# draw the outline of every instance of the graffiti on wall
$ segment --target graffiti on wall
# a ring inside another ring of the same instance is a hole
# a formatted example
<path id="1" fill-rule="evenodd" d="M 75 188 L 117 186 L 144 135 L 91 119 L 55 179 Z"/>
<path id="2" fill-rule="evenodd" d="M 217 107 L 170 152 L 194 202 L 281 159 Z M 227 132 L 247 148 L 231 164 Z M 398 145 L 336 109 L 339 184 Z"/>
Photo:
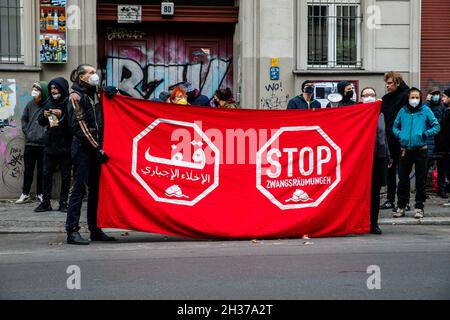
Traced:
<path id="1" fill-rule="evenodd" d="M 6 146 L 2 146 L 2 156 L 3 160 L 1 164 L 1 184 L 5 187 L 7 191 L 12 192 L 20 192 L 21 188 L 21 182 L 23 181 L 24 169 L 24 155 L 23 151 L 25 140 L 21 137 L 15 137 L 8 142 Z M 0 142 L 1 146 L 4 142 Z"/>
<path id="2" fill-rule="evenodd" d="M 0 184 L 3 189 L 9 192 L 20 192 L 21 183 L 22 183 L 24 167 L 23 158 L 24 140 L 21 135 L 20 130 L 16 128 L 14 119 L 17 100 L 17 87 L 15 79 L 0 79 L 0 159 L 1 179 Z"/>
<path id="3" fill-rule="evenodd" d="M 201 62 L 197 63 L 175 64 L 171 65 L 151 64 L 143 66 L 137 61 L 129 58 L 106 57 L 106 84 L 117 87 L 131 96 L 136 98 L 147 99 L 157 98 L 161 92 L 168 91 L 168 88 L 179 83 L 188 81 L 203 94 L 209 97 L 213 96 L 215 91 L 223 85 L 230 71 L 232 64 L 232 59 L 212 59 L 206 64 Z"/>
<path id="4" fill-rule="evenodd" d="M 262 109 L 275 110 L 279 110 L 286 109 L 290 99 L 290 96 L 284 92 L 283 85 L 282 81 L 278 82 L 274 82 L 267 84 L 264 88 L 264 93 L 261 99 L 261 103 L 260 108 Z"/>

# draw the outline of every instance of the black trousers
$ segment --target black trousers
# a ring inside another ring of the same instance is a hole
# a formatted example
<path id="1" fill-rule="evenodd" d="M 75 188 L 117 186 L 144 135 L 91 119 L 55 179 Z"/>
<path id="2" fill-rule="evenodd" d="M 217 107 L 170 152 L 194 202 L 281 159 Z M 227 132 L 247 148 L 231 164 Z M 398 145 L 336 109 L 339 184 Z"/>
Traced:
<path id="1" fill-rule="evenodd" d="M 37 165 L 37 173 L 36 194 L 39 195 L 43 194 L 43 165 L 44 151 L 44 147 L 34 146 L 25 146 L 24 155 L 24 173 L 23 194 L 28 195 L 30 194 L 34 176 L 35 169 Z"/>
<path id="2" fill-rule="evenodd" d="M 387 136 L 389 150 L 390 152 L 391 158 L 393 162 L 391 168 L 388 168 L 387 175 L 387 200 L 394 204 L 395 204 L 395 200 L 397 192 L 397 174 L 399 174 L 400 168 L 401 146 L 397 138 L 391 134 Z M 409 198 L 407 202 L 409 204 Z M 410 186 L 407 187 L 410 188 Z"/>
<path id="3" fill-rule="evenodd" d="M 79 224 L 83 199 L 86 194 L 86 185 L 88 189 L 87 220 L 88 227 L 91 232 L 97 231 L 97 215 L 99 191 L 100 173 L 100 163 L 94 150 L 90 148 L 80 145 L 79 142 L 74 141 L 72 145 L 73 172 L 74 180 L 73 190 L 69 201 L 66 225 L 66 231 L 69 232 L 79 231 Z"/>
<path id="4" fill-rule="evenodd" d="M 406 150 L 405 155 L 400 158 L 400 169 L 399 171 L 400 179 L 398 187 L 398 208 L 404 209 L 409 202 L 410 194 L 410 176 L 413 166 L 415 167 L 416 181 L 416 200 L 415 209 L 424 209 L 424 204 L 426 200 L 426 185 L 428 158 L 427 149 L 424 150 Z"/>
<path id="5" fill-rule="evenodd" d="M 379 213 L 380 207 L 380 195 L 382 186 L 385 185 L 386 178 L 386 174 L 387 162 L 386 158 L 379 158 L 375 157 L 373 164 L 372 177 L 371 200 L 371 228 L 378 226 Z"/>
<path id="6" fill-rule="evenodd" d="M 56 170 L 58 164 L 60 165 L 61 175 L 61 185 L 60 200 L 60 204 L 67 203 L 70 188 L 72 163 L 71 156 L 70 154 L 56 155 L 51 155 L 45 152 L 44 157 L 44 204 L 50 204 L 51 197 L 53 185 L 53 176 Z"/>
<path id="7" fill-rule="evenodd" d="M 438 182 L 438 192 L 443 193 L 445 193 L 449 191 L 449 186 L 446 181 L 447 179 L 450 183 L 449 160 L 450 162 L 448 155 L 446 155 L 439 158 L 436 160 L 437 164 Z"/>
<path id="8" fill-rule="evenodd" d="M 444 189 L 446 192 L 450 193 L 450 153 L 447 153 L 443 158 L 441 163 L 442 167 L 443 175 L 443 179 L 444 181 L 442 182 L 446 189 Z M 446 184 L 445 180 L 448 180 L 448 184 L 446 185 L 444 184 Z"/>

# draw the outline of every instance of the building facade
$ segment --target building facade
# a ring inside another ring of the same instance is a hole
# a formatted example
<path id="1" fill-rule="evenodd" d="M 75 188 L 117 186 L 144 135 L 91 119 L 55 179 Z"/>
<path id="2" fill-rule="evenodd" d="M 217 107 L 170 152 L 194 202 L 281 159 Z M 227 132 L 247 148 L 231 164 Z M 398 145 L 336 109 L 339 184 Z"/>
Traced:
<path id="1" fill-rule="evenodd" d="M 23 175 L 23 138 L 20 128 L 20 120 L 24 107 L 29 100 L 32 83 L 41 80 L 48 81 L 57 76 L 69 77 L 71 71 L 82 63 L 94 64 L 101 70 L 104 85 L 115 85 L 138 99 L 153 99 L 173 85 L 188 80 L 204 94 L 211 97 L 216 89 L 230 86 L 242 107 L 257 109 L 285 109 L 289 100 L 301 93 L 301 85 L 306 79 L 317 82 L 316 96 L 325 103 L 327 94 L 333 91 L 338 80 L 351 80 L 357 92 L 365 86 L 373 86 L 381 97 L 384 93 L 383 73 L 392 70 L 400 71 L 408 84 L 416 86 L 429 86 L 432 82 L 422 78 L 437 76 L 440 61 L 421 56 L 422 23 L 422 12 L 428 20 L 434 2 L 439 2 L 442 10 L 450 10 L 450 2 L 435 0 L 262 0 L 174 0 L 173 12 L 158 0 L 135 1 L 137 5 L 129 5 L 130 1 L 113 0 L 0 0 L 0 74 L 2 101 L 0 112 L 2 127 L 0 137 L 0 162 L 2 173 L 0 184 L 0 198 L 14 198 L 20 194 Z M 440 75 L 438 84 L 443 86 L 449 84 L 450 74 Z M 436 69 L 434 74 L 423 73 L 431 62 Z"/>

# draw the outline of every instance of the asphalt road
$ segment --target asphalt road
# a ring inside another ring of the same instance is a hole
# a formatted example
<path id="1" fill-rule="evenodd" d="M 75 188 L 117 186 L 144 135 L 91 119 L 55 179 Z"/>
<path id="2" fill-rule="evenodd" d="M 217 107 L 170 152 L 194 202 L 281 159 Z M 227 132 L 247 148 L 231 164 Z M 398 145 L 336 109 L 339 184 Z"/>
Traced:
<path id="1" fill-rule="evenodd" d="M 64 234 L 0 234 L 0 299 L 76 299 L 89 300 L 96 299 L 239 300 L 370 299 L 450 299 L 450 226 L 384 226 L 384 236 L 365 236 L 308 240 L 250 241 L 190 241 L 143 234 L 119 235 L 120 241 L 112 244 L 92 244 L 87 247 L 72 247 L 64 244 Z M 367 273 L 369 266 L 379 266 L 381 289 L 368 290 L 367 281 L 373 275 Z M 69 290 L 66 284 L 79 284 L 73 278 L 77 273 L 66 273 L 69 266 L 79 266 L 81 290 Z"/>

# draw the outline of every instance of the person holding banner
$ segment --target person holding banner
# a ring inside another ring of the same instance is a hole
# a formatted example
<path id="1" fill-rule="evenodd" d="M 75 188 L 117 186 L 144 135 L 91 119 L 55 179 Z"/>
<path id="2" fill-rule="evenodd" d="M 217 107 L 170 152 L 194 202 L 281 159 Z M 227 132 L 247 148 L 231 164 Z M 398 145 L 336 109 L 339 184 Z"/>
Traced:
<path id="1" fill-rule="evenodd" d="M 315 90 L 313 81 L 307 80 L 302 84 L 302 94 L 294 98 L 289 101 L 287 109 L 290 110 L 301 109 L 305 110 L 314 109 L 321 109 L 321 103 L 314 99 L 314 92 Z"/>
<path id="2" fill-rule="evenodd" d="M 385 125 L 385 121 L 383 113 L 380 112 L 377 130 L 375 150 L 372 173 L 371 205 L 371 210 L 370 214 L 371 218 L 371 224 L 370 233 L 376 235 L 381 235 L 382 233 L 378 223 L 380 204 L 380 195 L 382 186 L 386 186 L 387 172 L 387 168 L 392 165 L 392 161 L 390 157 L 389 149 L 387 145 L 387 141 Z M 367 87 L 361 91 L 361 103 L 365 104 L 377 101 L 375 88 Z"/>
<path id="3" fill-rule="evenodd" d="M 439 123 L 431 109 L 422 103 L 422 94 L 420 90 L 416 88 L 411 88 L 408 95 L 409 101 L 407 105 L 401 109 L 394 123 L 393 129 L 393 133 L 400 143 L 401 149 L 399 168 L 398 203 L 398 208 L 393 218 L 400 218 L 405 216 L 406 206 L 409 200 L 410 194 L 410 175 L 414 164 L 416 176 L 416 190 L 415 219 L 422 219 L 424 216 L 424 204 L 426 200 L 426 178 L 428 158 L 428 152 L 427 139 L 434 136 L 439 133 L 440 129 Z"/>
<path id="4" fill-rule="evenodd" d="M 233 94 L 230 88 L 225 88 L 227 89 L 220 89 L 216 91 L 214 96 L 213 101 L 216 107 L 226 109 L 238 109 L 240 108 L 236 102 L 234 101 Z"/>
<path id="5" fill-rule="evenodd" d="M 180 105 L 185 105 L 183 106 L 189 105 L 187 94 L 185 90 L 181 87 L 177 87 L 172 90 L 172 91 L 169 99 L 170 103 Z"/>
<path id="6" fill-rule="evenodd" d="M 338 93 L 342 96 L 342 100 L 338 103 L 337 103 L 335 107 L 342 107 L 355 105 L 356 103 L 353 99 L 355 92 L 352 83 L 347 81 L 342 81 L 338 83 L 337 88 L 337 93 Z M 331 108 L 335 106 L 330 102 L 327 106 L 327 108 Z"/>
<path id="7" fill-rule="evenodd" d="M 91 243 L 81 237 L 79 223 L 83 199 L 86 192 L 85 184 L 87 181 L 88 191 L 88 202 L 87 215 L 91 241 L 114 241 L 115 239 L 106 235 L 102 230 L 97 227 L 97 214 L 99 190 L 100 170 L 101 165 L 107 162 L 109 158 L 102 149 L 103 139 L 103 114 L 102 105 L 98 93 L 98 89 L 100 82 L 95 67 L 85 64 L 80 66 L 72 72 L 71 77 L 73 91 L 68 104 L 68 111 L 69 121 L 74 139 L 72 145 L 72 153 L 74 176 L 73 190 L 69 202 L 66 225 L 67 236 L 67 243 L 75 245 L 87 245 Z M 107 91 L 108 96 L 117 93 L 117 89 L 109 87 Z"/>

